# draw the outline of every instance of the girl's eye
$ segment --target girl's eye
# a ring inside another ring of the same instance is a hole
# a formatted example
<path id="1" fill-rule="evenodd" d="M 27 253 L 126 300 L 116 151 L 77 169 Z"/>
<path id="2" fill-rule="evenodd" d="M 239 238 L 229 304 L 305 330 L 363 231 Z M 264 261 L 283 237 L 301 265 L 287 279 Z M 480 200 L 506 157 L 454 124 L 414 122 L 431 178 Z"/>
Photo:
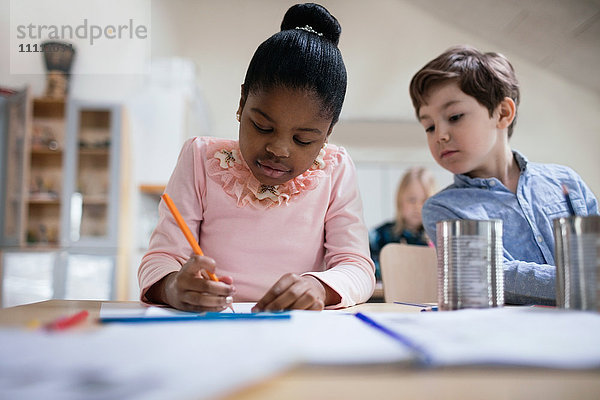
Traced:
<path id="1" fill-rule="evenodd" d="M 304 146 L 310 145 L 312 142 L 310 141 L 306 142 L 308 141 L 303 141 L 299 139 L 296 137 L 294 137 L 294 141 L 298 144 Z"/>
<path id="2" fill-rule="evenodd" d="M 432 133 L 434 130 L 434 126 L 432 125 L 430 126 L 425 128 L 425 132 L 428 133 Z"/>
<path id="3" fill-rule="evenodd" d="M 457 115 L 453 115 L 448 119 L 452 122 L 455 122 L 459 120 L 464 114 L 455 114 Z"/>
<path id="4" fill-rule="evenodd" d="M 253 124 L 256 129 L 257 130 L 262 133 L 267 133 L 272 132 L 273 129 L 271 128 L 265 128 L 261 127 L 258 125 L 253 121 Z"/>

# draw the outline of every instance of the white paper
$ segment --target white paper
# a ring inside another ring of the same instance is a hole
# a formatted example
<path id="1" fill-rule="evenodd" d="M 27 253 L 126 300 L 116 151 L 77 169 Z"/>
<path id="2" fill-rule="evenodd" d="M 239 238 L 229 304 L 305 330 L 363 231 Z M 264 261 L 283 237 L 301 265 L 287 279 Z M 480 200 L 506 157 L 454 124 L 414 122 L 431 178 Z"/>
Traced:
<path id="1" fill-rule="evenodd" d="M 598 340 L 600 333 L 600 314 L 592 312 L 581 312 L 552 309 L 528 308 L 515 308 L 474 309 L 445 312 L 433 312 L 414 314 L 373 313 L 368 316 L 405 338 L 423 351 L 431 366 L 482 365 L 499 365 L 530 366 L 554 368 L 591 368 L 600 367 L 600 347 Z"/>
<path id="2" fill-rule="evenodd" d="M 289 355 L 309 364 L 338 365 L 362 364 L 401 363 L 412 362 L 412 352 L 392 339 L 372 329 L 351 314 L 338 310 L 328 310 L 319 312 L 294 310 L 288 312 L 291 316 L 290 320 L 285 320 L 285 331 L 282 323 L 276 324 L 279 331 L 294 344 Z M 127 317 L 136 316 L 169 317 L 190 313 L 166 307 L 145 306 L 134 304 L 128 308 L 118 303 L 103 303 L 101 308 L 100 317 Z M 251 309 L 256 303 L 234 303 L 235 313 L 249 313 Z M 235 336 L 231 336 L 231 340 L 236 340 Z M 228 309 L 222 312 L 232 312 Z"/>
<path id="3" fill-rule="evenodd" d="M 335 312 L 292 311 L 292 336 L 299 353 L 299 359 L 306 364 L 323 365 L 360 365 L 396 363 L 403 364 L 413 362 L 414 357 L 411 351 L 393 339 L 373 329 L 351 314 Z"/>

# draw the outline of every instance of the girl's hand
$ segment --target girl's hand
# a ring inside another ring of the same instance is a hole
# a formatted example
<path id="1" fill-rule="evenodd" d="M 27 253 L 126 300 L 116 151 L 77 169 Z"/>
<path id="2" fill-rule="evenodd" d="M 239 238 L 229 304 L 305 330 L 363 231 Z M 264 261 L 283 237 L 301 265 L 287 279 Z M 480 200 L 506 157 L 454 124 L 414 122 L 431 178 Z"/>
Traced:
<path id="1" fill-rule="evenodd" d="M 328 293 L 326 287 L 322 282 L 310 275 L 301 276 L 291 273 L 282 276 L 264 296 L 257 303 L 252 309 L 253 312 L 262 311 L 278 311 L 288 309 L 317 310 L 323 310 Z"/>
<path id="2" fill-rule="evenodd" d="M 166 276 L 148 291 L 147 296 L 151 301 L 157 299 L 177 309 L 194 312 L 213 311 L 222 311 L 233 302 L 232 296 L 235 291 L 232 278 L 228 276 L 220 277 L 218 282 L 210 280 L 206 271 L 215 272 L 215 263 L 213 259 L 203 256 L 193 255 L 182 267 L 181 269 Z"/>

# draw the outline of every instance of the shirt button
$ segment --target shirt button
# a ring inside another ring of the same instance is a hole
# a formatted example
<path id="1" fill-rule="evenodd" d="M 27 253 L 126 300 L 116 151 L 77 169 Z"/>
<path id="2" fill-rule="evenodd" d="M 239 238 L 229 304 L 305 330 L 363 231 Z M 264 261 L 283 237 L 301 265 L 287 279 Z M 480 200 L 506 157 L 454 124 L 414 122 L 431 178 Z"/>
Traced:
<path id="1" fill-rule="evenodd" d="M 491 181 L 490 180 L 489 185 L 493 187 L 494 185 L 495 187 L 496 183 L 495 181 Z"/>
<path id="2" fill-rule="evenodd" d="M 540 235 L 537 236 L 537 241 L 541 243 L 542 241 L 543 243 L 543 237 Z"/>

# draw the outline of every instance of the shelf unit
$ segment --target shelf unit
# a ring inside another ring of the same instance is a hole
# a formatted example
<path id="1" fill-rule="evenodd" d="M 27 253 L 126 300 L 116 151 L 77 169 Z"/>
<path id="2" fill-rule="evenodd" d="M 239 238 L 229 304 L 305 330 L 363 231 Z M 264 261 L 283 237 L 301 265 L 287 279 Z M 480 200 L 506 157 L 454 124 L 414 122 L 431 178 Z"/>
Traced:
<path id="1" fill-rule="evenodd" d="M 72 100 L 67 103 L 61 99 L 35 98 L 30 101 L 31 114 L 27 113 L 27 94 L 25 90 L 20 96 L 9 96 L 10 103 L 2 108 L 5 121 L 21 128 L 9 130 L 3 145 L 3 164 L 9 167 L 3 169 L 3 195 L 2 202 L 5 221 L 2 227 L 2 245 L 26 247 L 116 246 L 120 189 L 121 131 L 122 125 L 121 106 L 113 104 L 102 104 Z M 15 109 L 20 112 L 22 118 L 9 118 L 8 113 L 15 113 Z M 18 171 L 5 172 L 18 166 Z"/>
<path id="2" fill-rule="evenodd" d="M 120 237 L 127 243 L 128 232 L 120 216 L 126 215 L 128 202 L 125 188 L 128 184 L 127 163 L 123 161 L 124 143 L 122 107 L 118 104 L 29 97 L 28 90 L 0 98 L 0 128 L 2 132 L 0 152 L 1 191 L 0 196 L 0 270 L 1 277 L 0 300 L 2 306 L 13 305 L 31 298 L 124 299 L 127 291 L 128 246 L 118 242 Z"/>

